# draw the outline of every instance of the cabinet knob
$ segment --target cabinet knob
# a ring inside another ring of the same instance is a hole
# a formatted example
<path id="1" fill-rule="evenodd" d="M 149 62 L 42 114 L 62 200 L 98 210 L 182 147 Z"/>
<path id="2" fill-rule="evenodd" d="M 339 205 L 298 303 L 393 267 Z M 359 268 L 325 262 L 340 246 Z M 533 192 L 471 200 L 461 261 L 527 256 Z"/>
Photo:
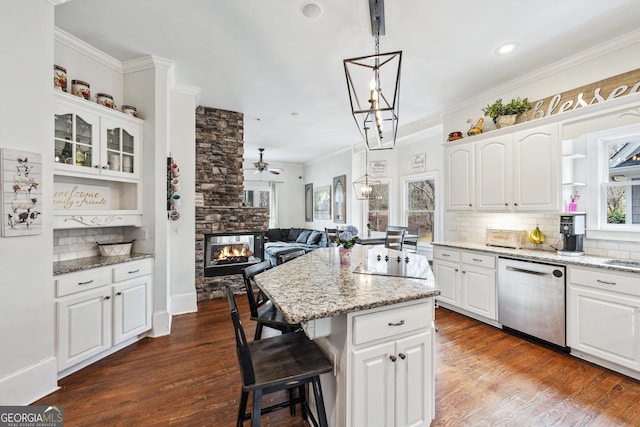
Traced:
<path id="1" fill-rule="evenodd" d="M 405 353 L 399 353 L 399 357 L 404 360 L 407 356 Z"/>
<path id="2" fill-rule="evenodd" d="M 109 167 L 107 166 L 102 166 L 102 169 L 106 169 Z"/>
<path id="3" fill-rule="evenodd" d="M 389 357 L 392 362 L 396 362 L 397 358 L 395 357 L 397 356 L 391 355 Z"/>
<path id="4" fill-rule="evenodd" d="M 464 270 L 461 272 L 464 274 L 466 274 L 466 271 Z"/>
<path id="5" fill-rule="evenodd" d="M 508 206 L 508 203 L 505 203 L 505 206 Z"/>
<path id="6" fill-rule="evenodd" d="M 470 202 L 469 207 L 472 207 L 472 204 Z"/>
<path id="7" fill-rule="evenodd" d="M 109 296 L 105 296 L 104 299 L 107 300 L 111 299 L 111 297 Z"/>
<path id="8" fill-rule="evenodd" d="M 518 206 L 518 203 L 514 203 L 514 206 Z"/>
<path id="9" fill-rule="evenodd" d="M 457 272 L 460 270 L 456 268 L 454 271 Z"/>
<path id="10" fill-rule="evenodd" d="M 122 292 L 118 292 L 117 291 L 116 296 L 118 296 L 122 295 Z"/>

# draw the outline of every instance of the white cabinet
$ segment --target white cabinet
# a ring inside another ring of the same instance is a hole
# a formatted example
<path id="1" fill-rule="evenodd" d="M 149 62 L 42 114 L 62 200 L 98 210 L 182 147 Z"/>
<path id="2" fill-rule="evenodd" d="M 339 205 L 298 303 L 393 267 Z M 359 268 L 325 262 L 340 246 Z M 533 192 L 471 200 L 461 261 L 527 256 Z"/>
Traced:
<path id="1" fill-rule="evenodd" d="M 151 329 L 151 299 L 153 259 L 145 259 L 116 265 L 112 267 L 104 267 L 56 276 L 57 342 L 58 370 L 62 372 L 83 362 L 96 360 L 107 355 L 119 345 Z"/>
<path id="2" fill-rule="evenodd" d="M 438 303 L 446 307 L 473 317 L 481 316 L 480 320 L 488 320 L 497 321 L 496 256 L 471 251 L 445 248 L 437 246 L 434 249 L 434 274 L 436 282 L 436 287 L 442 292 L 437 298 Z"/>
<path id="3" fill-rule="evenodd" d="M 425 302 L 353 316 L 353 345 L 350 351 L 353 370 L 349 425 L 356 426 L 429 426 L 434 416 L 433 410 L 434 388 L 433 356 L 433 302 Z"/>
<path id="4" fill-rule="evenodd" d="M 476 209 L 490 211 L 561 211 L 560 194 L 560 150 L 558 124 L 552 124 L 524 131 L 481 139 L 475 142 L 476 174 Z"/>
<path id="5" fill-rule="evenodd" d="M 475 168 L 474 157 L 474 148 L 473 144 L 462 143 L 449 146 L 445 149 L 446 191 L 446 205 L 448 210 L 472 210 L 474 202 L 474 172 Z"/>
<path id="6" fill-rule="evenodd" d="M 116 226 L 140 226 L 142 214 L 142 195 L 141 170 L 143 121 L 131 116 L 65 93 L 55 91 L 54 121 L 55 125 L 54 148 L 52 155 L 54 174 L 53 229 Z"/>
<path id="7" fill-rule="evenodd" d="M 583 268 L 569 266 L 568 270 L 567 337 L 568 345 L 572 350 L 572 354 L 638 378 L 640 374 L 640 300 L 639 275 L 608 270 Z"/>

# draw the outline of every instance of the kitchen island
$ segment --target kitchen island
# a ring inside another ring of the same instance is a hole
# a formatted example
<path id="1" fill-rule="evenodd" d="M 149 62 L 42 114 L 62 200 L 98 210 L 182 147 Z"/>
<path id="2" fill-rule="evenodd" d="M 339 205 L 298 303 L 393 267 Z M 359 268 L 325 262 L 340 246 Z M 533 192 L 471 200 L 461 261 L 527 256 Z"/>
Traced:
<path id="1" fill-rule="evenodd" d="M 331 426 L 357 426 L 396 425 L 428 426 L 434 416 L 434 360 L 433 356 L 434 324 L 434 297 L 440 293 L 435 289 L 433 275 L 425 257 L 374 246 L 356 246 L 352 250 L 351 265 L 340 265 L 339 248 L 321 248 L 256 276 L 256 283 L 282 312 L 288 322 L 304 324 L 306 333 L 317 343 L 334 363 L 334 372 L 323 376 L 322 383 L 328 420 Z"/>

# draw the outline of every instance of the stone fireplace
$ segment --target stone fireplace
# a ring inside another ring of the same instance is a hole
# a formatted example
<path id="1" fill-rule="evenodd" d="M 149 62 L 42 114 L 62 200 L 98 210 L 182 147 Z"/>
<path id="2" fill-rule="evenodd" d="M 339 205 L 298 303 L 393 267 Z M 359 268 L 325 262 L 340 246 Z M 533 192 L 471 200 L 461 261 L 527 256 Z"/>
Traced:
<path id="1" fill-rule="evenodd" d="M 226 269 L 225 273 L 212 276 L 205 275 L 205 259 L 210 259 L 211 242 L 205 245 L 206 235 L 260 235 L 268 229 L 267 211 L 263 208 L 244 207 L 242 198 L 244 185 L 243 167 L 243 117 L 241 113 L 200 106 L 196 109 L 196 201 L 196 233 L 195 240 L 196 262 L 196 288 L 198 301 L 224 297 L 223 286 L 228 285 L 237 290 L 244 290 L 241 272 L 241 268 Z"/>

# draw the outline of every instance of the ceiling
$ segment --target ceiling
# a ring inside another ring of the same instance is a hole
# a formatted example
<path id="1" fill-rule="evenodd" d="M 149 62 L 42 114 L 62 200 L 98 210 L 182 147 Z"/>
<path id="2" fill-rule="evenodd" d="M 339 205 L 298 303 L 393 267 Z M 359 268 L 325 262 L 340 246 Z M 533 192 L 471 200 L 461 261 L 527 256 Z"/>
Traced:
<path id="1" fill-rule="evenodd" d="M 350 111 L 342 59 L 372 54 L 374 50 L 367 0 L 71 0 L 55 7 L 55 25 L 121 61 L 152 55 L 175 61 L 176 83 L 200 88 L 199 105 L 242 112 L 245 118 L 245 159 L 258 159 L 258 147 L 265 147 L 265 161 L 305 163 L 363 142 Z M 386 34 L 380 38 L 380 52 L 403 50 L 399 121 L 400 127 L 431 116 L 473 95 L 571 56 L 603 42 L 638 29 L 640 2 L 636 0 L 539 0 L 535 1 L 491 0 L 480 2 L 473 0 L 385 0 Z M 306 18 L 301 12 L 302 6 L 310 1 L 319 5 L 322 12 L 317 18 Z M 516 41 L 520 46 L 509 55 L 497 55 L 496 50 L 502 43 Z"/>

